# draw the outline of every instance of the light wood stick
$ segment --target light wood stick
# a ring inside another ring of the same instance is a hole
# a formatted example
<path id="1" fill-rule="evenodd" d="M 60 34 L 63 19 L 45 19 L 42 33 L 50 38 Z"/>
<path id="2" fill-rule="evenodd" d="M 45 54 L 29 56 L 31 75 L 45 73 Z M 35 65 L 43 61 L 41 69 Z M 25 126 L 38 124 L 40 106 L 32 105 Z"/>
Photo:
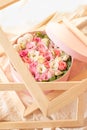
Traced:
<path id="1" fill-rule="evenodd" d="M 77 87 L 72 87 L 68 90 L 53 100 L 49 103 L 48 111 L 48 115 L 49 115 L 57 111 L 63 107 L 71 102 L 81 94 L 83 94 L 86 90 L 87 92 L 87 79 L 83 81 L 78 85 L 75 86 Z"/>
<path id="2" fill-rule="evenodd" d="M 51 130 L 56 130 L 56 128 L 51 128 Z"/>
<path id="3" fill-rule="evenodd" d="M 41 82 L 37 82 L 37 83 L 43 91 L 52 90 L 66 90 L 70 89 L 74 84 L 74 86 L 80 84 L 81 81 L 70 81 L 68 82 L 51 82 L 53 83 L 49 82 L 43 82 L 45 83 Z M 25 87 L 24 83 L 6 83 L 6 82 L 4 79 L 5 82 L 4 83 L 0 83 L 0 91 L 14 91 L 12 90 L 16 91 L 25 90 L 26 89 L 27 90 Z M 1 79 L 3 77 L 2 75 Z"/>
<path id="4" fill-rule="evenodd" d="M 28 115 L 33 113 L 34 111 L 38 110 L 38 107 L 36 103 L 34 102 L 26 108 L 24 112 L 24 117 L 28 116 Z M 65 91 L 60 90 L 62 91 L 58 91 L 54 92 L 54 91 L 47 94 L 46 95 L 47 97 L 50 101 Z"/>
<path id="5" fill-rule="evenodd" d="M 17 71 L 21 76 L 22 78 L 26 88 L 32 96 L 38 105 L 44 115 L 46 115 L 48 106 L 48 101 L 46 97 L 39 86 L 36 82 L 32 75 L 31 74 L 28 69 L 24 64 L 16 50 L 14 49 L 9 41 L 2 30 L 0 28 L 0 45 L 2 45 L 6 53 L 10 59 L 12 63 Z"/>
<path id="6" fill-rule="evenodd" d="M 45 19 L 43 21 L 36 25 L 32 28 L 31 27 L 30 31 L 44 31 L 46 25 L 50 22 L 60 22 L 58 23 L 62 22 L 63 17 L 67 16 L 67 14 L 66 13 L 62 13 L 56 12 L 52 14 Z"/>
<path id="7" fill-rule="evenodd" d="M 78 29 L 72 24 L 67 20 L 69 19 L 64 18 L 63 21 L 66 26 L 79 38 L 83 43 L 87 48 L 87 37 Z"/>
<path id="8" fill-rule="evenodd" d="M 31 114 L 38 109 L 38 107 L 36 103 L 32 103 L 32 105 L 30 105 L 26 108 L 24 113 L 24 117 L 29 116 L 27 115 Z"/>
<path id="9" fill-rule="evenodd" d="M 75 120 L 55 120 L 53 121 L 33 121 L 21 122 L 23 121 L 19 122 L 21 121 L 17 122 L 1 122 L 0 125 L 0 129 L 6 129 L 4 130 L 9 129 L 15 129 L 13 128 L 18 129 L 22 129 L 20 128 L 25 129 L 31 128 L 29 129 L 34 128 L 51 128 L 55 127 L 60 128 L 58 127 L 62 128 L 60 127 L 64 128 L 62 127 L 66 128 L 70 127 L 69 128 L 73 127 L 71 128 L 75 127 L 73 128 L 78 127 L 83 127 L 84 124 L 80 124 L 79 121 Z"/>
<path id="10" fill-rule="evenodd" d="M 85 130 L 87 129 L 87 118 L 85 119 L 84 120 L 84 128 L 86 125 L 86 129 Z"/>
<path id="11" fill-rule="evenodd" d="M 52 18 L 53 17 L 55 16 L 56 12 L 54 12 L 54 13 L 45 18 L 45 19 L 36 25 L 30 30 L 33 30 L 31 31 L 36 30 L 41 27 L 47 24 Z"/>
<path id="12" fill-rule="evenodd" d="M 77 106 L 78 104 L 77 109 L 77 120 L 81 121 L 79 122 L 84 122 L 84 102 L 85 104 L 84 99 L 84 94 L 81 94 L 78 98 L 78 102 Z"/>
<path id="13" fill-rule="evenodd" d="M 86 26 L 87 26 L 87 16 L 84 17 L 80 18 L 79 17 L 78 22 L 80 19 L 80 23 L 78 23 L 77 27 L 80 29 Z"/>
<path id="14" fill-rule="evenodd" d="M 2 9 L 14 3 L 20 1 L 18 0 L 0 0 L 0 9 Z"/>
<path id="15" fill-rule="evenodd" d="M 43 128 L 39 128 L 36 130 L 43 130 Z"/>
<path id="16" fill-rule="evenodd" d="M 0 67 L 0 82 L 4 82 L 8 83 L 7 77 L 6 77 L 4 73 L 1 69 Z"/>

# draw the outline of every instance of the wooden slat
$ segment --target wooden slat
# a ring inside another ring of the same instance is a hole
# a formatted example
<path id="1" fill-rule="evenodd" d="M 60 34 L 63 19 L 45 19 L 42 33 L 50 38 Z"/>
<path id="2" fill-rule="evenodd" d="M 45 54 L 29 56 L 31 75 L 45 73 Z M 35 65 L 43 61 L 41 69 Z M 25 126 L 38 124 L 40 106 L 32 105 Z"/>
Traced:
<path id="1" fill-rule="evenodd" d="M 79 122 L 84 122 L 84 104 L 85 106 L 84 102 L 85 104 L 84 99 L 84 94 L 81 94 L 78 98 L 78 102 L 77 106 L 78 104 L 77 109 L 77 120 L 81 121 Z"/>
<path id="2" fill-rule="evenodd" d="M 36 103 L 32 103 L 32 105 L 30 105 L 26 108 L 24 113 L 24 117 L 29 116 L 27 115 L 31 114 L 38 109 L 38 107 Z"/>
<path id="3" fill-rule="evenodd" d="M 43 91 L 52 90 L 67 90 L 71 88 L 72 86 L 75 87 L 75 85 L 81 84 L 79 83 L 82 81 L 71 81 L 69 82 L 51 82 L 53 83 L 49 82 L 43 82 L 45 83 L 41 82 L 37 82 L 37 83 Z M 26 89 L 24 83 L 11 83 L 13 82 L 9 83 L 3 82 L 5 83 L 0 83 L 0 91 L 9 91 L 7 90 L 12 91 L 14 90 L 15 91 L 25 90 Z"/>
<path id="4" fill-rule="evenodd" d="M 2 9 L 14 3 L 20 1 L 18 0 L 0 0 L 0 9 Z"/>
<path id="5" fill-rule="evenodd" d="M 20 128 L 24 129 L 28 129 L 31 128 L 29 129 L 34 128 L 52 128 L 57 127 L 57 128 L 61 127 L 59 128 L 63 127 L 61 128 L 65 127 L 63 128 L 67 127 L 65 128 L 71 127 L 69 128 L 73 127 L 71 128 L 76 127 L 82 127 L 83 125 L 84 124 L 79 124 L 79 122 L 74 120 L 56 120 L 54 121 L 33 121 L 21 122 L 23 121 L 15 122 L 1 122 L 0 125 L 0 129 L 6 129 L 4 130 L 9 129 L 15 129 L 13 128 L 18 129 L 22 129 Z"/>
<path id="6" fill-rule="evenodd" d="M 87 92 L 87 79 L 83 81 L 78 85 L 75 86 L 77 87 L 72 87 L 67 91 L 62 94 L 53 100 L 49 103 L 48 111 L 48 115 L 49 115 L 57 111 L 62 108 L 66 105 L 70 103 L 71 102 L 81 94 L 83 94 L 86 90 Z"/>
<path id="7" fill-rule="evenodd" d="M 56 130 L 56 128 L 51 128 L 51 130 Z"/>
<path id="8" fill-rule="evenodd" d="M 87 26 L 87 16 L 83 17 L 77 19 L 79 23 L 77 25 L 76 24 L 77 28 L 81 29 L 86 26 Z M 81 22 L 79 22 L 79 21 L 80 21 Z"/>
<path id="9" fill-rule="evenodd" d="M 43 128 L 37 128 L 39 129 L 35 129 L 38 130 L 43 130 Z"/>
<path id="10" fill-rule="evenodd" d="M 45 25 L 55 16 L 56 12 L 54 12 L 54 13 L 45 18 L 45 19 L 30 29 L 33 31 L 34 29 L 35 31 L 41 27 Z"/>
<path id="11" fill-rule="evenodd" d="M 84 120 L 84 128 L 86 126 L 87 129 L 87 118 L 85 119 Z M 85 128 L 85 130 L 86 130 L 86 129 Z"/>
<path id="12" fill-rule="evenodd" d="M 87 37 L 78 29 L 72 24 L 67 20 L 69 19 L 64 18 L 63 21 L 66 26 L 79 38 L 84 44 L 87 48 Z"/>
<path id="13" fill-rule="evenodd" d="M 28 115 L 33 113 L 34 111 L 38 110 L 38 107 L 36 103 L 34 102 L 26 108 L 24 112 L 24 117 L 28 116 Z M 50 101 L 65 91 L 60 90 L 62 91 L 55 91 L 57 92 L 53 91 L 49 93 L 45 95 L 47 96 L 47 97 Z"/>
<path id="14" fill-rule="evenodd" d="M 46 97 L 39 86 L 36 82 L 32 75 L 31 74 L 28 69 L 24 64 L 16 50 L 14 49 L 4 33 L 0 28 L 0 46 L 1 44 L 4 49 L 6 53 L 10 59 L 12 63 L 17 71 L 21 76 L 25 85 L 26 88 L 32 96 L 38 105 L 38 106 L 44 115 L 46 115 L 48 106 L 48 101 Z"/>
<path id="15" fill-rule="evenodd" d="M 56 12 L 50 15 L 45 19 L 38 24 L 34 26 L 34 27 L 29 30 L 32 31 L 43 31 L 48 23 L 51 22 L 56 22 L 61 23 L 64 16 L 68 17 L 66 16 L 69 14 L 65 13 L 62 13 Z"/>
<path id="16" fill-rule="evenodd" d="M 42 89 L 43 90 L 67 90 L 71 88 L 72 86 L 77 85 L 81 82 L 79 81 L 64 81 L 62 82 L 57 81 L 53 82 L 48 82 L 40 83 L 42 82 L 38 83 Z"/>
<path id="17" fill-rule="evenodd" d="M 0 68 L 0 82 L 5 82 L 9 84 L 7 78 L 2 70 Z"/>

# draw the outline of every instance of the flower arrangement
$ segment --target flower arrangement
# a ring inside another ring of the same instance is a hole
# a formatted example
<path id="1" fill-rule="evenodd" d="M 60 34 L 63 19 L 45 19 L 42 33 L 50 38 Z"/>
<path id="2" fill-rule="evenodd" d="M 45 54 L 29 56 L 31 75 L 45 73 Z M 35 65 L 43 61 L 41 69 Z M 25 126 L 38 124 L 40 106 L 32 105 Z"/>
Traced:
<path id="1" fill-rule="evenodd" d="M 27 33 L 23 35 L 16 40 L 15 48 L 16 48 L 20 56 L 24 62 L 25 63 L 27 64 L 29 70 L 34 77 L 36 81 L 42 82 L 47 81 L 52 81 L 60 78 L 68 71 L 70 66 L 71 66 L 71 56 L 70 56 L 63 51 L 52 42 L 45 32 L 35 31 L 37 32 L 33 32 Z"/>

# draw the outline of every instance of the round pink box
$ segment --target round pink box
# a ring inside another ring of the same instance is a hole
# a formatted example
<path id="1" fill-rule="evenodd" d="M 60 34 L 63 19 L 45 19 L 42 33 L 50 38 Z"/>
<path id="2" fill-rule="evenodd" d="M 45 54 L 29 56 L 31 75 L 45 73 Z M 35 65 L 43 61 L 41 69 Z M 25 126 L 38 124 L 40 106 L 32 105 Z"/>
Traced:
<path id="1" fill-rule="evenodd" d="M 83 42 L 83 38 L 82 41 L 80 36 L 80 39 L 77 35 L 76 36 L 74 32 L 71 31 L 69 27 L 67 27 L 65 23 L 61 23 L 61 24 L 55 22 L 52 22 L 48 23 L 45 29 L 46 32 L 49 37 L 54 43 L 55 44 L 63 50 L 68 54 L 72 56 L 72 64 L 69 71 L 62 77 L 58 80 L 60 81 L 67 80 L 69 76 L 71 69 L 73 66 L 74 63 L 75 65 L 74 59 L 77 59 L 79 61 L 84 62 L 84 64 L 87 64 L 87 39 L 85 35 L 84 38 L 85 36 L 84 40 L 84 44 Z M 81 33 L 79 29 L 78 31 L 78 29 L 74 27 L 78 33 Z M 85 34 L 81 34 L 82 37 Z M 77 67 L 78 69 L 78 66 Z"/>
<path id="2" fill-rule="evenodd" d="M 71 66 L 67 72 L 66 74 L 65 74 L 60 78 L 54 81 L 64 81 L 68 80 L 68 78 L 70 74 L 70 72 L 73 66 L 74 60 L 75 59 L 82 61 L 87 63 L 87 45 L 86 47 L 84 43 L 83 45 L 83 43 L 73 32 L 68 29 L 64 23 L 61 24 L 57 23 L 51 22 L 49 23 L 48 23 L 45 29 L 45 31 L 48 36 L 53 42 L 55 44 L 59 47 L 60 47 L 60 49 L 64 51 L 68 54 L 72 56 L 72 62 Z M 15 71 L 13 69 L 12 71 L 12 75 L 15 80 L 18 81 L 19 78 L 18 77 Z"/>

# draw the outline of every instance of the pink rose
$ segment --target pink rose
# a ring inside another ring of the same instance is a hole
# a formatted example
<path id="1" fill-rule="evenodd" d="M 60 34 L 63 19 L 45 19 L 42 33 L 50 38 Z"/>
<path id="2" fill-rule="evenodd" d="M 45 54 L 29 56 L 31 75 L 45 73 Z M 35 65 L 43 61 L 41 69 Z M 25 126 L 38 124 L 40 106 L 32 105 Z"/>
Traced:
<path id="1" fill-rule="evenodd" d="M 56 49 L 54 49 L 54 51 L 55 55 L 59 57 L 60 55 L 60 50 Z"/>
<path id="2" fill-rule="evenodd" d="M 47 47 L 41 42 L 40 41 L 37 45 L 38 52 L 39 51 L 42 55 L 47 49 Z"/>
<path id="3" fill-rule="evenodd" d="M 26 44 L 26 48 L 29 49 L 35 49 L 36 47 L 35 42 L 30 42 Z"/>
<path id="4" fill-rule="evenodd" d="M 49 71 L 45 73 L 45 80 L 49 80 L 52 76 L 52 75 Z"/>
<path id="5" fill-rule="evenodd" d="M 30 67 L 33 68 L 31 67 L 35 67 L 39 64 L 36 62 L 31 62 Z"/>
<path id="6" fill-rule="evenodd" d="M 37 72 L 37 71 L 36 67 L 38 63 L 36 62 L 31 62 L 29 65 L 29 69 L 33 76 L 35 76 Z"/>
<path id="7" fill-rule="evenodd" d="M 35 36 L 34 41 L 38 43 L 39 42 L 41 41 L 41 38 L 37 37 L 36 38 Z"/>
<path id="8" fill-rule="evenodd" d="M 45 61 L 47 62 L 44 62 L 44 64 L 46 68 L 50 68 L 50 66 L 49 61 Z"/>
<path id="9" fill-rule="evenodd" d="M 46 51 L 46 53 L 45 51 L 43 55 L 46 60 L 49 61 L 52 59 L 52 55 L 50 51 Z"/>
<path id="10" fill-rule="evenodd" d="M 45 81 L 49 80 L 52 76 L 50 72 L 44 72 L 46 73 L 42 73 L 40 76 L 39 74 L 38 81 L 43 81 L 47 80 Z"/>
<path id="11" fill-rule="evenodd" d="M 50 72 L 44 72 L 46 73 L 38 74 L 40 73 L 35 73 L 35 80 L 41 82 L 42 81 L 49 80 L 52 76 Z"/>
<path id="12" fill-rule="evenodd" d="M 21 50 L 19 53 L 20 56 L 23 57 L 27 56 L 28 52 L 27 50 Z"/>
<path id="13" fill-rule="evenodd" d="M 62 71 L 62 70 L 66 70 L 67 66 L 66 62 L 62 61 L 61 62 L 60 60 L 58 69 Z"/>
<path id="14" fill-rule="evenodd" d="M 31 63 L 31 61 L 29 57 L 25 56 L 26 57 L 22 57 L 23 61 L 26 63 Z"/>
<path id="15" fill-rule="evenodd" d="M 41 76 L 39 73 L 36 73 L 35 76 L 35 80 L 41 82 L 42 81 Z"/>

